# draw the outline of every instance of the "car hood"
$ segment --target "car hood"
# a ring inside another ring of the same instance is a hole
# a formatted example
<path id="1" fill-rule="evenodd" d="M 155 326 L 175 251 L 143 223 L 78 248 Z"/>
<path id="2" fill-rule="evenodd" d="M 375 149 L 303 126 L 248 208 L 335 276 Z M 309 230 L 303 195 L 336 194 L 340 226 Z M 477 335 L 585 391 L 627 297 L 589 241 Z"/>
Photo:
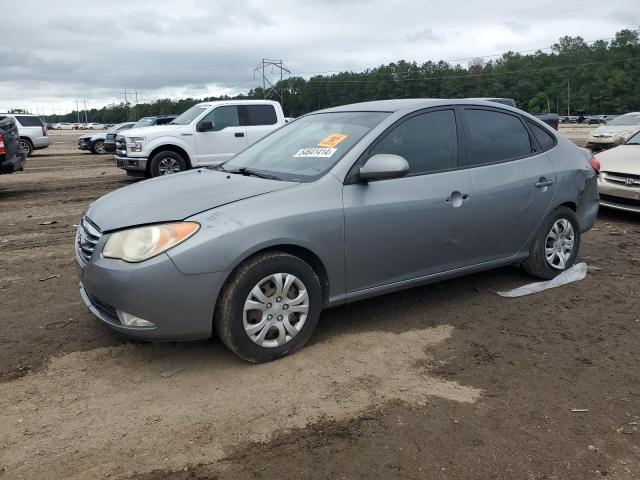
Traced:
<path id="1" fill-rule="evenodd" d="M 90 139 L 94 140 L 99 139 L 106 139 L 106 131 L 105 133 L 87 134 L 83 135 L 78 138 L 82 139 Z"/>
<path id="2" fill-rule="evenodd" d="M 589 135 L 610 134 L 614 134 L 626 131 L 631 131 L 635 132 L 640 130 L 640 125 L 606 125 L 597 128 L 591 131 Z"/>
<path id="3" fill-rule="evenodd" d="M 203 168 L 178 174 L 142 181 L 107 194 L 90 205 L 85 214 L 92 221 L 104 232 L 139 225 L 182 220 L 201 212 L 247 198 L 265 194 L 297 185 L 297 183 L 264 179 L 228 173 Z"/>
<path id="4" fill-rule="evenodd" d="M 601 170 L 605 172 L 615 172 L 636 175 L 640 175 L 640 145 L 621 145 L 612 149 L 596 154 L 596 158 L 601 162 Z"/>
<path id="5" fill-rule="evenodd" d="M 125 135 L 128 137 L 144 137 L 148 135 L 155 135 L 168 134 L 173 133 L 180 130 L 185 125 L 169 124 L 164 125 L 160 125 L 143 127 L 133 128 L 119 132 L 118 131 L 118 135 Z"/>

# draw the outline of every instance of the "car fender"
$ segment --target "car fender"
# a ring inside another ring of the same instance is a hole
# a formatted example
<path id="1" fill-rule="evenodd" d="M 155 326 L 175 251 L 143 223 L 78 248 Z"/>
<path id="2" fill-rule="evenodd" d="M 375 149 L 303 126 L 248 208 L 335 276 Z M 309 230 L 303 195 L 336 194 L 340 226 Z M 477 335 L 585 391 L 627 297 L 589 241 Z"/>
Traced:
<path id="1" fill-rule="evenodd" d="M 195 154 L 195 148 L 193 138 L 193 136 L 187 135 L 173 136 L 175 135 L 164 135 L 160 137 L 152 139 L 144 145 L 143 152 L 144 156 L 149 158 L 154 151 L 161 147 L 178 147 L 185 151 L 189 158 L 185 160 L 191 161 Z"/>

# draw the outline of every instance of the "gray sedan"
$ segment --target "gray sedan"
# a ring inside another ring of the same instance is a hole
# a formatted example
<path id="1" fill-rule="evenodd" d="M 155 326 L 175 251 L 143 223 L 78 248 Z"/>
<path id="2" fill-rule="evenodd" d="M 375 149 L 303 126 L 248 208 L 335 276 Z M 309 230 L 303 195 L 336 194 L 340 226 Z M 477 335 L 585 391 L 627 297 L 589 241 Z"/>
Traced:
<path id="1" fill-rule="evenodd" d="M 519 264 L 535 277 L 550 279 L 575 263 L 582 233 L 592 227 L 598 211 L 597 174 L 591 153 L 570 143 L 536 118 L 511 107 L 475 100 L 417 100 L 380 101 L 334 108 L 308 114 L 284 126 L 219 166 L 141 182 L 106 195 L 87 208 L 76 235 L 76 256 L 81 268 L 80 294 L 92 313 L 116 330 L 140 338 L 166 340 L 204 338 L 215 332 L 234 353 L 251 362 L 269 361 L 295 351 L 311 337 L 323 308 L 503 265 Z"/>

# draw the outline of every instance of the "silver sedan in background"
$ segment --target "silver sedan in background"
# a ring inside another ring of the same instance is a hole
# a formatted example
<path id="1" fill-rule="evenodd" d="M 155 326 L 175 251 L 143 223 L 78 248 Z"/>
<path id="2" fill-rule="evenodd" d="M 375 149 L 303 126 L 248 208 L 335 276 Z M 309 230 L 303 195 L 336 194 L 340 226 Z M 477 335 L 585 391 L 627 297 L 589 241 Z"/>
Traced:
<path id="1" fill-rule="evenodd" d="M 204 338 L 215 332 L 234 353 L 251 362 L 270 361 L 296 350 L 309 339 L 325 307 L 508 264 L 521 265 L 534 276 L 548 280 L 573 265 L 578 256 L 581 234 L 593 225 L 598 209 L 595 163 L 590 152 L 572 144 L 536 118 L 514 108 L 478 100 L 447 100 L 405 99 L 356 104 L 315 112 L 296 119 L 217 167 L 144 181 L 108 194 L 88 207 L 76 234 L 76 258 L 80 265 L 80 294 L 92 313 L 116 330 L 138 338 L 165 340 Z"/>

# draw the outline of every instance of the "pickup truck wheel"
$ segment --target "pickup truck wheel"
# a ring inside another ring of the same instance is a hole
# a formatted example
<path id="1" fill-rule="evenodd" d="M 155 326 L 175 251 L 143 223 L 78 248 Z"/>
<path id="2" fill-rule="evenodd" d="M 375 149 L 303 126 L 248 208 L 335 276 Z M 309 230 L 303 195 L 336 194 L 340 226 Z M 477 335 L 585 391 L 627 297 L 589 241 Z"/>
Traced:
<path id="1" fill-rule="evenodd" d="M 149 169 L 152 177 L 168 175 L 178 173 L 187 170 L 187 166 L 186 162 L 180 154 L 172 151 L 161 151 L 154 156 L 151 160 Z"/>
<path id="2" fill-rule="evenodd" d="M 92 153 L 97 154 L 104 154 L 105 152 L 104 141 L 100 140 L 96 140 L 98 141 L 93 142 L 91 146 L 91 149 Z"/>
<path id="3" fill-rule="evenodd" d="M 19 143 L 20 149 L 24 151 L 27 157 L 30 156 L 33 152 L 33 147 L 30 141 L 25 139 L 20 138 Z"/>

